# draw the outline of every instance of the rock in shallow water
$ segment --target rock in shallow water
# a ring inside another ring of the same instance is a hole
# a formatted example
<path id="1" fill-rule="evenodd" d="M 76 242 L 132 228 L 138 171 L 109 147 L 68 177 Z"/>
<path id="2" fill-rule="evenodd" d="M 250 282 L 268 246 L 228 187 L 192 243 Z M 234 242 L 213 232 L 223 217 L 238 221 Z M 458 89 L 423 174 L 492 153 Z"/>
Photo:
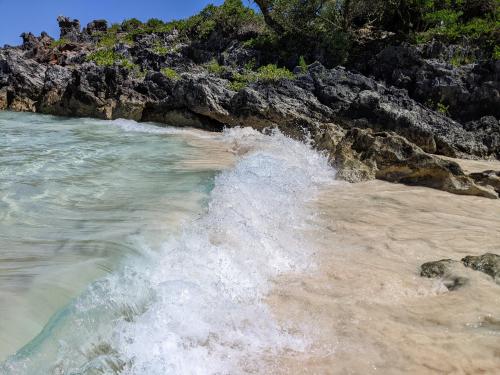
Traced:
<path id="1" fill-rule="evenodd" d="M 459 262 L 451 259 L 443 259 L 443 260 L 424 263 L 421 267 L 421 276 L 429 278 L 441 277 L 445 275 L 450 270 L 451 266 L 459 264 Z"/>
<path id="2" fill-rule="evenodd" d="M 489 253 L 479 256 L 467 256 L 462 259 L 461 262 L 450 259 L 445 259 L 438 261 L 428 262 L 421 265 L 421 270 L 420 274 L 422 277 L 433 278 L 443 278 L 443 282 L 449 290 L 454 290 L 468 283 L 468 279 L 460 274 L 460 268 L 463 269 L 462 265 L 471 269 L 482 272 L 492 277 L 497 284 L 500 284 L 500 255 Z"/>
<path id="3" fill-rule="evenodd" d="M 420 275 L 423 277 L 432 278 L 443 278 L 443 284 L 450 290 L 455 290 L 467 284 L 469 279 L 458 274 L 457 273 L 457 265 L 460 265 L 460 262 L 454 260 L 448 259 L 443 259 L 443 260 L 431 262 L 424 263 L 421 267 L 421 271 Z"/>
<path id="4" fill-rule="evenodd" d="M 468 256 L 462 259 L 462 263 L 467 267 L 471 268 L 474 270 L 479 271 L 485 273 L 490 276 L 498 283 L 500 283 L 500 256 L 495 254 L 489 253 L 479 256 Z"/>

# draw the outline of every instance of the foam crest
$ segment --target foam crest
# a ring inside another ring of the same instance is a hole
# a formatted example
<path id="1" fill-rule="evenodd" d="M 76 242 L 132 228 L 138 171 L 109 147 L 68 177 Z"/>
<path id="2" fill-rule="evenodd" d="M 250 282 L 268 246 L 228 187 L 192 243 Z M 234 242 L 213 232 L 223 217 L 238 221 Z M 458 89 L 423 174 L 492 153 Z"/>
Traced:
<path id="1" fill-rule="evenodd" d="M 334 173 L 323 156 L 313 151 L 307 146 L 276 133 L 269 137 L 249 129 L 231 129 L 221 136 L 237 153 L 244 154 L 232 169 L 221 172 L 216 178 L 207 211 L 183 230 L 179 236 L 167 240 L 159 253 L 132 260 L 122 271 L 93 284 L 88 291 L 52 321 L 35 341 L 6 363 L 4 370 L 9 374 L 31 373 L 29 369 L 42 368 L 48 373 L 84 374 L 98 372 L 108 374 L 226 374 L 238 372 L 263 372 L 262 357 L 270 357 L 284 351 L 303 351 L 308 347 L 307 339 L 295 336 L 277 324 L 263 300 L 272 286 L 272 280 L 281 274 L 306 271 L 312 267 L 311 255 L 314 250 L 301 234 L 306 230 L 309 214 L 307 203 L 315 194 L 317 189 L 333 181 Z"/>
<path id="2" fill-rule="evenodd" d="M 133 120 L 123 119 L 117 119 L 110 121 L 103 121 L 104 124 L 109 126 L 109 125 L 117 127 L 127 132 L 132 132 L 145 133 L 156 134 L 179 135 L 193 135 L 199 137 L 211 137 L 211 135 L 207 136 L 207 132 L 206 132 L 192 128 L 183 128 L 167 126 L 158 126 L 158 124 L 150 123 L 140 123 Z M 92 119 L 91 121 L 96 122 Z"/>

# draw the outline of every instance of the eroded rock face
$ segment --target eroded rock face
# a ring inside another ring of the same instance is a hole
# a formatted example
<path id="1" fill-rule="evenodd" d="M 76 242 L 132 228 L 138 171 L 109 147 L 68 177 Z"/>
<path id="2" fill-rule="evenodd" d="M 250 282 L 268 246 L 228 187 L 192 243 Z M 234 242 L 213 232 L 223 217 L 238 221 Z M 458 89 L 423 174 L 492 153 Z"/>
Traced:
<path id="1" fill-rule="evenodd" d="M 420 147 L 426 152 L 435 153 L 451 156 L 459 156 L 463 154 L 486 156 L 493 152 L 480 140 L 472 133 L 466 131 L 463 126 L 447 117 L 437 113 L 409 98 L 406 91 L 387 87 L 365 76 L 340 69 L 327 70 L 320 66 L 313 66 L 310 70 L 315 83 L 315 92 L 321 102 L 330 106 L 349 126 L 373 128 L 378 130 L 393 131 L 403 136 Z"/>
<path id="2" fill-rule="evenodd" d="M 500 118 L 500 62 L 481 60 L 480 51 L 466 50 L 459 46 L 445 46 L 437 42 L 418 47 L 406 44 L 387 46 L 362 68 L 363 72 L 370 74 L 394 86 L 408 90 L 410 96 L 423 103 L 435 106 L 439 103 L 446 105 L 453 118 L 467 121 L 490 115 Z M 460 66 L 455 66 L 447 62 L 454 57 L 468 57 L 479 62 L 472 64 L 467 64 Z"/>
<path id="3" fill-rule="evenodd" d="M 425 186 L 462 195 L 476 195 L 495 199 L 499 196 L 493 189 L 477 185 L 471 178 L 466 175 L 457 163 L 441 159 L 436 156 L 425 153 L 422 149 L 397 134 L 386 132 L 374 132 L 370 129 L 363 129 L 353 128 L 347 132 L 346 136 L 341 140 L 332 156 L 332 161 L 339 170 L 339 175 L 345 179 L 354 182 L 376 178 L 388 181 L 414 185 Z"/>
<path id="4" fill-rule="evenodd" d="M 65 16 L 59 16 L 57 19 L 60 29 L 60 39 L 64 39 L 69 40 L 74 42 L 79 41 L 80 33 L 81 29 L 79 20 L 75 19 L 71 19 Z"/>
<path id="5" fill-rule="evenodd" d="M 87 34 L 92 35 L 95 33 L 102 32 L 106 32 L 108 27 L 108 24 L 106 20 L 100 19 L 102 20 L 95 20 L 87 24 L 86 28 L 84 30 Z"/>

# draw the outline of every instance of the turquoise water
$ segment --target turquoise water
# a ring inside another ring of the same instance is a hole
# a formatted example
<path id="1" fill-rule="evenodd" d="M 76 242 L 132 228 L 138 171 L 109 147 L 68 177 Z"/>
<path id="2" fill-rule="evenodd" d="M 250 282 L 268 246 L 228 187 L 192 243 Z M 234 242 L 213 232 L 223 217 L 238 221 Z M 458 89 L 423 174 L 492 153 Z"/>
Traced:
<path id="1" fill-rule="evenodd" d="M 324 156 L 278 133 L 267 136 L 248 129 L 235 129 L 218 134 L 155 127 L 122 120 L 108 122 L 83 119 L 61 119 L 39 115 L 0 113 L 0 237 L 0 349 L 3 357 L 12 354 L 0 367 L 1 375 L 38 374 L 204 374 L 267 373 L 273 372 L 272 358 L 283 352 L 307 350 L 308 338 L 295 336 L 275 321 L 265 299 L 275 278 L 288 273 L 306 272 L 315 268 L 310 256 L 316 251 L 302 233 L 310 229 L 310 202 L 318 190 L 334 182 L 334 173 Z"/>
<path id="2" fill-rule="evenodd" d="M 84 119 L 60 119 L 48 116 L 0 112 L 0 360 L 13 353 L 38 333 L 52 314 L 81 292 L 93 280 L 114 270 L 121 259 L 142 252 L 144 248 L 140 243 L 149 244 L 153 252 L 168 234 L 177 230 L 179 222 L 199 213 L 211 188 L 215 171 L 192 163 L 186 168 L 181 162 L 200 160 L 206 151 L 190 145 L 188 136 L 164 129 L 123 121 L 107 122 Z"/>

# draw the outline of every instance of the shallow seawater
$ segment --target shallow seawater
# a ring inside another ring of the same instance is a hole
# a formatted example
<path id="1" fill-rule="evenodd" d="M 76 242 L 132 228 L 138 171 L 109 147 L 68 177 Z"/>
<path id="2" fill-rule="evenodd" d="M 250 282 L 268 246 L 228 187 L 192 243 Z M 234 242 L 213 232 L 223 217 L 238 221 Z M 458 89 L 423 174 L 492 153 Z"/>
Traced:
<path id="1" fill-rule="evenodd" d="M 0 375 L 72 374 L 322 374 L 496 374 L 500 366 L 500 285 L 484 274 L 461 267 L 457 272 L 469 281 L 459 290 L 448 291 L 442 280 L 420 278 L 419 267 L 424 262 L 500 251 L 500 201 L 454 195 L 439 191 L 374 181 L 352 185 L 336 181 L 325 156 L 280 134 L 264 135 L 248 129 L 234 129 L 217 134 L 117 120 L 61 119 L 48 116 L 0 113 L 0 360 Z M 497 168 L 497 163 L 467 161 L 467 170 Z"/>
<path id="2" fill-rule="evenodd" d="M 140 255 L 149 248 L 157 249 L 165 237 L 179 230 L 180 223 L 200 213 L 211 189 L 216 171 L 224 167 L 228 160 L 223 151 L 217 153 L 218 145 L 214 142 L 201 146 L 193 144 L 194 136 L 171 129 L 165 129 L 123 121 L 108 122 L 84 119 L 59 119 L 54 117 L 0 112 L 0 359 L 20 348 L 39 332 L 52 314 L 85 289 L 89 282 L 114 270 L 121 260 L 133 255 Z M 215 158 L 219 155 L 218 165 L 208 166 L 204 160 L 211 148 Z"/>
<path id="3" fill-rule="evenodd" d="M 320 374 L 500 374 L 500 285 L 487 275 L 461 266 L 456 267 L 455 274 L 468 280 L 460 289 L 449 291 L 441 279 L 420 278 L 420 265 L 426 262 L 447 259 L 459 260 L 468 255 L 481 255 L 488 252 L 500 254 L 500 201 L 477 197 L 458 196 L 437 190 L 372 181 L 353 185 L 340 184 L 322 191 L 313 205 L 317 214 L 312 220 L 312 230 L 305 234 L 317 248 L 318 269 L 306 275 L 285 275 L 279 279 L 267 300 L 278 321 L 291 322 L 296 331 L 308 333 L 311 344 L 305 352 L 282 356 L 280 363 L 281 373 L 294 374 L 312 373 Z M 491 169 L 494 164 L 467 161 L 468 169 Z"/>
<path id="4" fill-rule="evenodd" d="M 277 134 L 266 136 L 251 130 L 235 129 L 219 134 L 159 127 L 120 120 L 110 122 L 84 119 L 66 119 L 26 114 L 0 113 L 0 280 L 0 355 L 4 357 L 15 352 L 0 367 L 1 374 L 204 374 L 257 373 L 276 371 L 275 363 L 261 358 L 306 350 L 309 343 L 305 335 L 288 330 L 287 325 L 277 323 L 264 300 L 272 285 L 272 280 L 281 275 L 314 270 L 314 249 L 302 234 L 310 229 L 306 218 L 314 214 L 308 205 L 320 188 L 334 184 L 334 173 L 325 158 L 304 145 Z"/>

